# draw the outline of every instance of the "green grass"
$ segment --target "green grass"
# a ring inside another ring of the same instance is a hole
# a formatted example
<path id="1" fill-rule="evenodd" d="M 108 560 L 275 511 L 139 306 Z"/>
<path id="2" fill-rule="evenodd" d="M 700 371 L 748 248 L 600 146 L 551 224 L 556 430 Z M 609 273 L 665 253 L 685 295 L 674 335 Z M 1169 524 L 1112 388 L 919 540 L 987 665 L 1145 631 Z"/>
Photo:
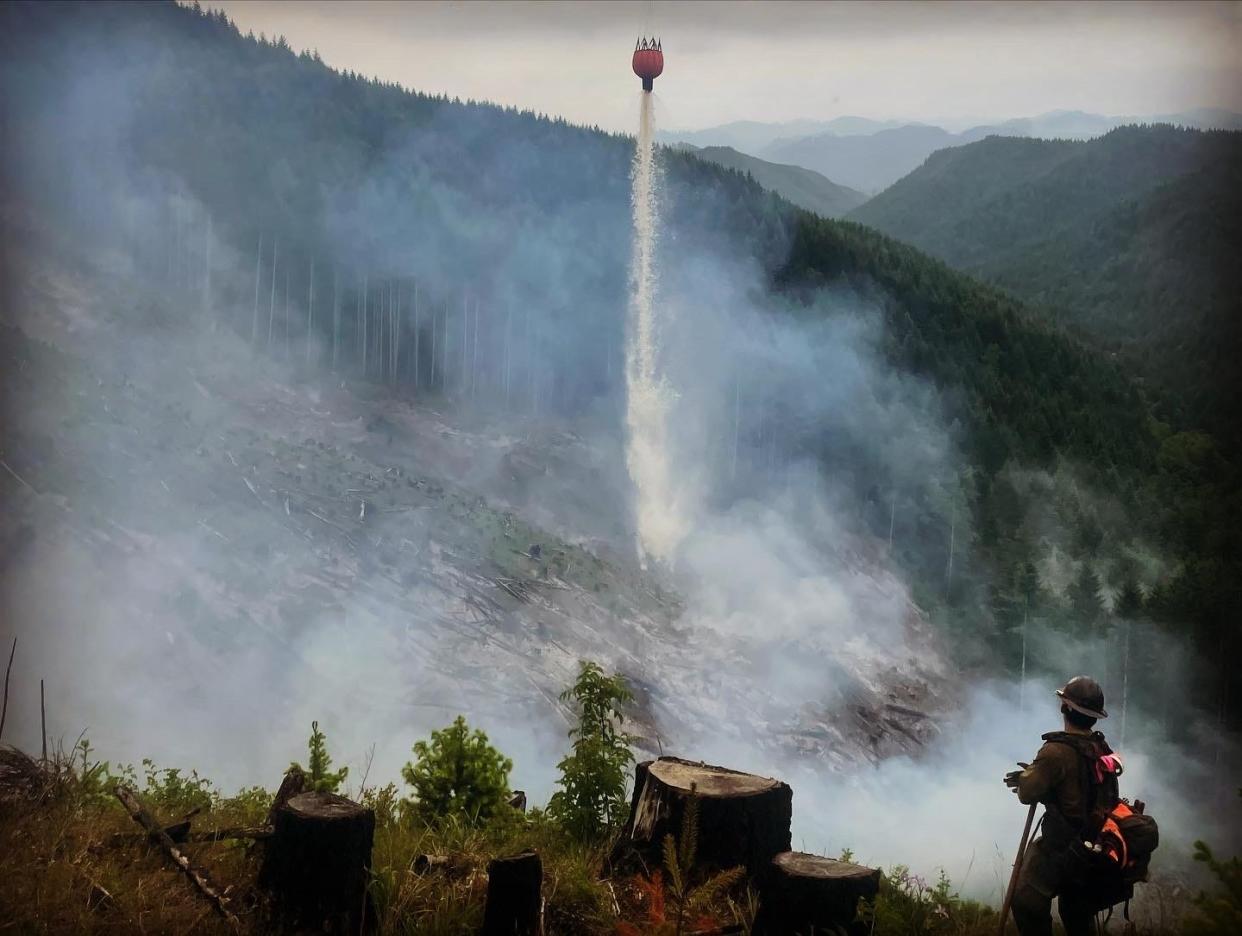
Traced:
<path id="1" fill-rule="evenodd" d="M 12 749 L 0 751 L 0 931 L 22 933 L 228 933 L 225 923 L 155 846 L 148 845 L 110 791 L 117 782 L 130 783 L 161 822 L 173 822 L 195 807 L 194 830 L 263 824 L 272 793 L 254 787 L 226 797 L 204 778 L 144 762 L 142 768 L 116 767 L 94 760 L 89 746 L 81 745 L 68 757 L 62 755 L 27 788 L 5 773 Z M 429 826 L 402 809 L 402 789 L 392 785 L 365 790 L 358 798 L 376 811 L 371 888 L 382 932 L 397 934 L 472 934 L 480 927 L 487 886 L 487 862 L 494 857 L 534 848 L 542 857 L 547 935 L 661 934 L 668 930 L 666 874 L 611 876 L 606 862 L 607 844 L 587 846 L 573 840 L 540 810 L 509 813 L 482 827 L 454 819 Z M 933 883 L 898 865 L 886 871 L 877 900 L 859 909 L 873 936 L 991 936 L 997 931 L 996 909 L 959 896 L 943 874 Z M 228 896 L 246 934 L 269 931 L 266 899 L 255 885 L 262 849 L 246 841 L 187 844 L 184 849 Z M 1228 865 L 1224 893 L 1211 895 L 1212 919 L 1194 911 L 1183 895 L 1175 912 L 1138 926 L 1136 933 L 1224 932 L 1211 924 L 1236 911 L 1236 861 Z M 740 881 L 697 914 L 687 934 L 729 925 L 747 934 L 757 906 L 753 882 Z M 419 854 L 451 855 L 454 868 L 419 875 L 410 869 Z"/>

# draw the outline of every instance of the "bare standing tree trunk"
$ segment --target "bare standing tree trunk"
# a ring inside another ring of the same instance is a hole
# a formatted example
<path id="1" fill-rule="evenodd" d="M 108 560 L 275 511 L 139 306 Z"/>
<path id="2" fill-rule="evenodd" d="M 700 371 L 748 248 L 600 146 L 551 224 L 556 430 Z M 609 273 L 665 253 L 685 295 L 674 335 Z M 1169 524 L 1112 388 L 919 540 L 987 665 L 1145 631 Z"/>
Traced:
<path id="1" fill-rule="evenodd" d="M 287 361 L 290 357 L 290 319 L 291 315 L 290 298 L 291 264 L 286 265 L 286 278 L 284 292 L 284 357 Z"/>
<path id="2" fill-rule="evenodd" d="M 1124 633 L 1123 658 L 1122 697 L 1119 746 L 1121 750 L 1125 751 L 1125 742 L 1127 722 L 1128 696 L 1128 682 L 1130 635 L 1131 622 L 1126 620 Z M 1025 659 L 1025 637 L 1024 639 L 1024 661 Z"/>
<path id="3" fill-rule="evenodd" d="M 444 305 L 444 319 L 442 333 L 441 389 L 443 394 L 447 396 L 449 387 L 448 368 L 449 344 L 449 304 L 446 298 Z"/>
<path id="4" fill-rule="evenodd" d="M 183 203 L 179 193 L 174 203 L 174 220 L 175 234 L 173 248 L 173 263 L 172 267 L 173 277 L 173 282 L 176 287 L 182 287 L 182 236 L 183 214 Z"/>
<path id="5" fill-rule="evenodd" d="M 463 291 L 462 338 L 462 364 L 459 382 L 459 387 L 464 397 L 468 387 L 469 373 L 468 357 L 469 349 L 468 333 L 469 327 L 469 307 L 467 294 Z"/>
<path id="6" fill-rule="evenodd" d="M 507 306 L 504 342 L 504 404 L 506 412 L 510 404 L 511 370 L 512 363 L 511 348 L 512 303 L 508 302 Z"/>
<path id="7" fill-rule="evenodd" d="M 946 572 L 946 589 L 951 585 L 953 568 L 955 544 L 956 504 L 954 501 L 951 512 L 951 521 L 950 538 L 948 558 Z"/>
<path id="8" fill-rule="evenodd" d="M 527 311 L 527 375 L 530 381 L 530 415 L 539 416 L 539 394 L 538 383 L 535 379 L 535 342 L 534 329 L 530 317 L 530 308 L 528 304 Z"/>
<path id="9" fill-rule="evenodd" d="M 315 272 L 315 262 L 313 256 L 310 261 L 308 293 L 308 310 L 306 332 L 305 362 L 308 369 L 311 363 L 311 342 L 313 327 L 314 274 Z"/>
<path id="10" fill-rule="evenodd" d="M 377 287 L 377 306 L 375 318 L 374 343 L 372 348 L 378 371 L 378 377 L 381 383 L 387 378 L 387 363 L 384 356 L 384 333 L 386 325 L 387 311 L 387 284 L 383 283 Z"/>
<path id="11" fill-rule="evenodd" d="M 256 267 L 254 300 L 252 321 L 251 344 L 253 348 L 257 343 L 257 338 L 261 269 L 261 257 L 263 242 L 263 234 L 260 233 L 256 255 Z"/>
<path id="12" fill-rule="evenodd" d="M 362 299 L 362 334 L 361 338 L 362 358 L 362 369 L 364 380 L 368 375 L 367 349 L 368 331 L 369 296 L 368 283 L 368 276 L 364 272 Z"/>
<path id="13" fill-rule="evenodd" d="M 1025 713 L 1025 693 L 1027 658 L 1027 626 L 1029 614 L 1029 595 L 1025 601 L 1021 638 L 1020 693 L 1019 706 L 1021 715 Z"/>
<path id="14" fill-rule="evenodd" d="M 420 389 L 419 377 L 420 359 L 420 332 L 419 309 L 419 283 L 416 279 L 414 285 L 413 309 L 414 327 L 414 386 L 416 394 Z"/>
<path id="15" fill-rule="evenodd" d="M 272 265 L 271 291 L 269 307 L 269 322 L 267 342 L 267 347 L 270 353 L 274 332 L 274 307 L 276 291 L 276 282 L 277 260 L 278 240 L 274 235 Z"/>
<path id="16" fill-rule="evenodd" d="M 203 298 L 203 310 L 206 315 L 211 313 L 211 266 L 213 218 L 210 212 L 208 212 L 205 238 L 204 259 Z"/>
<path id="17" fill-rule="evenodd" d="M 366 282 L 365 274 L 364 274 L 356 297 L 355 320 L 355 352 L 359 362 L 362 357 L 362 346 L 361 342 L 362 328 L 363 288 Z"/>
<path id="18" fill-rule="evenodd" d="M 399 385 L 401 325 L 401 300 L 400 279 L 394 283 L 393 333 L 392 337 L 393 349 L 392 355 L 393 365 L 393 379 L 394 385 Z"/>
<path id="19" fill-rule="evenodd" d="M 340 323 L 339 292 L 338 268 L 334 262 L 333 269 L 333 321 L 332 372 L 336 373 L 338 365 L 338 350 Z"/>
<path id="20" fill-rule="evenodd" d="M 166 239 L 166 255 L 167 259 L 166 274 L 166 280 L 171 286 L 174 282 L 174 271 L 176 243 L 176 216 L 175 201 L 167 202 L 168 213 L 165 213 L 165 218 L 170 221 L 173 231 Z"/>
<path id="21" fill-rule="evenodd" d="M 890 526 L 888 538 L 888 551 L 891 555 L 893 544 L 895 523 L 896 489 L 892 493 L 890 509 Z"/>
<path id="22" fill-rule="evenodd" d="M 478 354 L 479 346 L 480 314 L 479 301 L 476 296 L 474 307 L 474 330 L 472 351 L 471 372 L 471 379 L 470 383 L 471 391 L 471 399 L 475 399 L 478 374 Z"/>
<path id="23" fill-rule="evenodd" d="M 740 419 L 740 375 L 735 375 L 735 392 L 732 446 L 730 472 L 731 481 L 736 478 L 739 443 Z"/>

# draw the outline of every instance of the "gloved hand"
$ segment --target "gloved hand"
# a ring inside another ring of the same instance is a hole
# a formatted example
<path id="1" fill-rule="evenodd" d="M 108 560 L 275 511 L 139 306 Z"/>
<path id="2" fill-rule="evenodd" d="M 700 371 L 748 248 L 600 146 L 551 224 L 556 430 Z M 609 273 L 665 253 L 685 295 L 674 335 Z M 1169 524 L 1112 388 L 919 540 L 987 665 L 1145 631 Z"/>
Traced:
<path id="1" fill-rule="evenodd" d="M 1003 781 L 1007 787 L 1011 789 L 1016 795 L 1017 791 L 1018 783 L 1022 771 L 1029 767 L 1029 764 L 1019 762 L 1019 770 L 1011 771 L 1004 776 Z"/>

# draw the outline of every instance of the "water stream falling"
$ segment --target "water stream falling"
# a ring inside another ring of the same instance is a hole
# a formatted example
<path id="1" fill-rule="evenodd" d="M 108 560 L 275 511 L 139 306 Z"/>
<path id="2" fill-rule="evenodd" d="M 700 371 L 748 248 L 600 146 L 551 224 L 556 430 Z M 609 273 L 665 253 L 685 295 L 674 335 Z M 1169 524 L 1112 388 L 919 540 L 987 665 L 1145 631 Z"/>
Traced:
<path id="1" fill-rule="evenodd" d="M 655 255 L 657 244 L 657 197 L 658 175 L 655 165 L 654 140 L 654 104 L 651 93 L 642 93 L 639 129 L 632 169 L 632 202 L 633 234 L 631 268 L 631 290 L 627 328 L 626 367 L 627 468 L 636 490 L 636 524 L 639 556 L 645 562 L 649 557 L 668 562 L 684 531 L 684 523 L 677 505 L 670 468 L 667 419 L 672 393 L 659 368 L 659 331 L 655 301 Z"/>

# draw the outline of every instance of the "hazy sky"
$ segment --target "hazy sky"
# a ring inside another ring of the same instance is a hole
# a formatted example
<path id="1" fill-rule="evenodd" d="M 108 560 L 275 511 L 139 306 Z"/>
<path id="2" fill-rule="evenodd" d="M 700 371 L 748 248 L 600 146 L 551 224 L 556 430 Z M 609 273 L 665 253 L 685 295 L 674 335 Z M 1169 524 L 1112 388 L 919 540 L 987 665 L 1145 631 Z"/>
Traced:
<path id="1" fill-rule="evenodd" d="M 775 121 L 852 115 L 948 121 L 1025 116 L 1059 108 L 1141 116 L 1211 105 L 1242 111 L 1242 3 L 1047 3 L 577 2 L 311 2 L 227 0 L 208 4 L 223 9 L 245 30 L 284 35 L 295 49 L 316 48 L 329 64 L 427 91 L 510 104 L 613 129 L 631 129 L 638 81 L 630 72 L 629 57 L 639 32 L 661 35 L 666 59 L 665 75 L 655 82 L 664 127 L 695 128 L 741 119 Z"/>

